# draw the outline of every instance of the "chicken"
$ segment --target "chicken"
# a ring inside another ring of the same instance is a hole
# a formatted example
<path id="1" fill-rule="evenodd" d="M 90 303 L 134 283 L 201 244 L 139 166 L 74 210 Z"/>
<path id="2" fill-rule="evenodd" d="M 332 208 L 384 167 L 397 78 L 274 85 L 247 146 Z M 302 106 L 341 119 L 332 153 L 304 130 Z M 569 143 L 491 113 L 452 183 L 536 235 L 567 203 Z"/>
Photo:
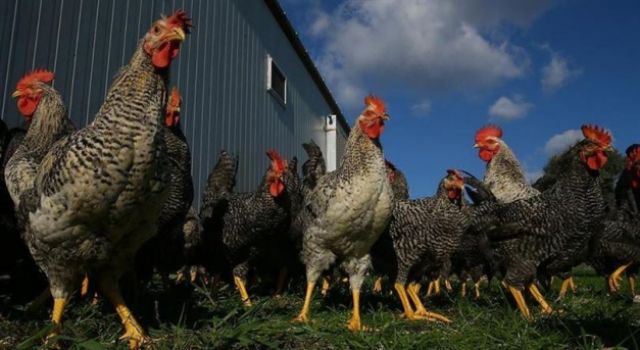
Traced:
<path id="1" fill-rule="evenodd" d="M 567 171 L 550 189 L 537 196 L 509 203 L 488 203 L 477 207 L 472 217 L 472 227 L 480 232 L 487 230 L 488 237 L 494 242 L 499 241 L 500 266 L 504 273 L 504 283 L 513 295 L 522 314 L 527 318 L 531 317 L 522 293 L 523 288 L 527 288 L 546 313 L 553 312 L 533 281 L 538 273 L 550 275 L 570 270 L 581 259 L 580 254 L 588 244 L 591 237 L 606 215 L 604 201 L 599 183 L 599 171 L 607 162 L 607 152 L 610 148 L 611 134 L 596 126 L 584 125 L 582 131 L 585 139 L 575 145 L 566 153 Z"/>
<path id="2" fill-rule="evenodd" d="M 477 131 L 475 138 L 475 147 L 479 149 L 479 157 L 487 163 L 484 180 L 484 184 L 493 194 L 500 203 L 509 203 L 514 201 L 533 197 L 541 193 L 536 189 L 527 183 L 525 175 L 516 157 L 512 151 L 502 139 L 503 132 L 500 128 L 494 125 L 488 125 Z M 569 275 L 565 275 L 561 290 L 561 297 L 565 294 L 568 286 L 573 285 L 573 280 Z M 501 245 L 499 242 L 492 255 L 501 260 Z"/>
<path id="3" fill-rule="evenodd" d="M 309 320 L 310 305 L 315 285 L 322 273 L 337 263 L 348 273 L 353 299 L 353 315 L 347 326 L 352 331 L 363 330 L 360 314 L 360 290 L 370 263 L 369 251 L 386 227 L 391 217 L 393 194 L 386 173 L 382 148 L 379 140 L 388 117 L 383 101 L 377 97 L 369 96 L 365 98 L 366 108 L 358 118 L 348 137 L 343 157 L 337 170 L 321 177 L 315 188 L 305 199 L 305 205 L 300 213 L 303 238 L 302 260 L 306 269 L 307 288 L 303 308 L 295 320 L 305 322 Z"/>
<path id="4" fill-rule="evenodd" d="M 193 234 L 184 232 L 187 213 L 191 210 L 196 211 L 192 207 L 194 188 L 191 173 L 191 154 L 187 142 L 180 125 L 180 110 L 182 99 L 178 90 L 174 87 L 171 92 L 166 108 L 164 122 L 165 126 L 164 137 L 169 164 L 170 179 L 169 186 L 169 195 L 162 208 L 158 224 L 159 229 L 158 233 L 141 247 L 136 257 L 136 275 L 143 281 L 149 280 L 154 269 L 165 278 L 185 265 L 184 247 L 186 234 Z M 191 231 L 198 228 L 197 224 L 193 226 L 187 226 Z M 192 220 L 196 219 L 192 215 Z"/>
<path id="5" fill-rule="evenodd" d="M 244 193 L 228 193 L 229 187 L 233 182 L 228 176 L 235 173 L 235 166 L 231 167 L 232 161 L 221 159 L 209 178 L 209 183 L 205 192 L 205 200 L 201 217 L 205 234 L 213 238 L 207 245 L 220 246 L 222 255 L 226 260 L 224 266 L 230 268 L 234 282 L 245 305 L 250 306 L 251 302 L 246 287 L 247 277 L 250 270 L 256 267 L 256 261 L 270 261 L 277 265 L 276 258 L 281 254 L 279 244 L 288 231 L 291 220 L 292 195 L 286 182 L 286 174 L 289 170 L 287 163 L 276 151 L 271 150 L 266 153 L 272 162 L 256 192 Z M 218 189 L 223 189 L 223 193 L 214 193 Z M 219 270 L 215 272 L 227 272 Z"/>
<path id="6" fill-rule="evenodd" d="M 169 169 L 164 141 L 163 113 L 166 102 L 169 68 L 192 24 L 185 12 L 178 10 L 171 16 L 158 18 L 140 41 L 129 63 L 122 68 L 109 89 L 105 100 L 92 123 L 56 143 L 45 156 L 36 174 L 35 187 L 21 196 L 20 215 L 28 216 L 29 224 L 25 233 L 25 239 L 36 262 L 44 271 L 47 276 L 54 301 L 52 319 L 54 326 L 50 336 L 58 335 L 64 309 L 73 291 L 79 287 L 82 278 L 86 273 L 95 280 L 103 293 L 113 304 L 125 328 L 123 339 L 128 339 L 130 349 L 138 349 L 146 338 L 141 327 L 125 304 L 118 286 L 119 278 L 132 264 L 136 253 L 142 244 L 156 233 L 159 214 L 168 195 Z"/>
<path id="7" fill-rule="evenodd" d="M 635 296 L 635 281 L 638 268 L 640 264 L 640 216 L 637 210 L 640 197 L 640 145 L 634 144 L 627 148 L 626 152 L 625 167 L 616 185 L 616 209 L 617 213 L 605 222 L 605 226 L 602 232 L 593 237 L 589 263 L 600 273 L 608 276 L 608 284 L 610 292 L 615 292 L 619 289 L 618 280 L 620 275 L 626 271 L 632 296 Z"/>
<path id="8" fill-rule="evenodd" d="M 409 190 L 407 181 L 404 175 L 394 164 L 387 160 L 385 160 L 385 163 L 390 184 L 391 184 L 394 195 L 394 200 L 405 200 L 409 199 Z"/>
<path id="9" fill-rule="evenodd" d="M 302 143 L 303 148 L 307 154 L 308 158 L 302 166 L 304 195 L 306 196 L 313 191 L 320 177 L 326 174 L 326 166 L 322 151 L 316 143 L 312 140 L 308 143 Z"/>
<path id="10" fill-rule="evenodd" d="M 467 216 L 461 211 L 464 180 L 457 170 L 449 170 L 447 176 L 439 183 L 436 194 L 432 197 L 410 200 L 395 200 L 391 221 L 387 230 L 380 239 L 372 253 L 373 266 L 382 268 L 376 271 L 384 273 L 395 280 L 394 287 L 401 301 L 405 316 L 410 320 L 429 320 L 451 322 L 447 317 L 426 311 L 417 293 L 416 285 L 426 272 L 431 276 L 447 278 L 451 267 L 451 257 L 458 249 L 461 243 L 461 239 L 466 229 Z M 416 308 L 412 308 L 407 295 L 411 298 Z M 411 286 L 405 288 L 408 281 Z"/>
<path id="11" fill-rule="evenodd" d="M 75 130 L 67 115 L 67 111 L 61 96 L 54 88 L 48 85 L 54 78 L 54 73 L 44 70 L 35 70 L 25 75 L 18 83 L 12 97 L 17 98 L 18 109 L 22 116 L 30 122 L 26 135 L 7 162 L 4 174 L 7 188 L 16 207 L 19 207 L 20 195 L 33 186 L 35 175 L 44 156 L 56 141 L 68 135 Z"/>

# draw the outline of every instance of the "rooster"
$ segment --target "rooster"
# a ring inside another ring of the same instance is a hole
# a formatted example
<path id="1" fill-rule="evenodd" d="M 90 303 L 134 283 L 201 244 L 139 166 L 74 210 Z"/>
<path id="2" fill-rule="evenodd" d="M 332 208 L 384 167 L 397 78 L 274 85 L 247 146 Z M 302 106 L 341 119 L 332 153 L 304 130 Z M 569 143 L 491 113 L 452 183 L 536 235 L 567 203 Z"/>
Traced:
<path id="1" fill-rule="evenodd" d="M 46 154 L 36 175 L 35 187 L 21 196 L 20 215 L 28 215 L 29 224 L 25 233 L 25 239 L 36 262 L 47 275 L 54 300 L 52 319 L 54 326 L 50 336 L 58 335 L 64 310 L 73 291 L 79 287 L 80 281 L 86 273 L 94 277 L 102 292 L 113 304 L 125 328 L 123 339 L 128 339 L 130 349 L 138 349 L 146 338 L 142 329 L 123 300 L 118 283 L 121 276 L 131 265 L 139 247 L 156 233 L 159 215 L 168 193 L 169 169 L 164 141 L 163 113 L 166 102 L 169 66 L 180 50 L 180 46 L 191 26 L 191 21 L 183 11 L 179 10 L 169 17 L 163 17 L 155 21 L 139 43 L 129 63 L 122 68 L 109 89 L 105 100 L 92 123 L 60 141 Z"/>
<path id="2" fill-rule="evenodd" d="M 194 190 L 191 172 L 191 154 L 187 142 L 180 125 L 180 111 L 182 99 L 178 90 L 174 87 L 171 91 L 166 108 L 164 122 L 165 126 L 164 135 L 164 142 L 166 146 L 170 172 L 169 195 L 162 208 L 158 224 L 159 232 L 142 246 L 136 257 L 136 275 L 144 281 L 149 279 L 154 268 L 165 278 L 185 265 L 184 256 L 185 235 L 194 234 L 190 232 L 184 232 L 187 214 L 191 209 L 194 194 Z M 186 226 L 192 230 L 197 230 L 197 225 Z"/>
<path id="3" fill-rule="evenodd" d="M 321 274 L 338 262 L 348 274 L 353 298 L 353 314 L 347 329 L 358 331 L 363 329 L 360 316 L 360 290 L 370 263 L 369 253 L 373 245 L 385 229 L 391 217 L 393 193 L 387 177 L 382 148 L 379 140 L 388 117 L 383 100 L 369 95 L 365 100 L 366 108 L 358 118 L 348 137 L 344 154 L 337 170 L 321 177 L 315 188 L 305 199 L 305 204 L 301 212 L 303 239 L 302 260 L 306 268 L 307 288 L 303 308 L 295 320 L 305 322 L 309 320 L 310 305 L 315 285 Z"/>
<path id="4" fill-rule="evenodd" d="M 286 234 L 291 221 L 292 196 L 286 174 L 289 170 L 287 163 L 276 151 L 270 149 L 267 153 L 271 163 L 257 191 L 245 193 L 231 193 L 229 185 L 235 182 L 227 176 L 236 175 L 234 161 L 221 158 L 209 178 L 209 184 L 205 190 L 205 200 L 201 214 L 204 234 L 210 237 L 207 245 L 221 247 L 221 252 L 225 260 L 224 266 L 230 268 L 236 286 L 243 302 L 247 307 L 252 305 L 246 286 L 248 273 L 256 265 L 256 261 L 269 261 L 264 256 L 275 257 L 280 254 L 278 243 Z M 223 193 L 214 193 L 219 189 Z"/>
<path id="5" fill-rule="evenodd" d="M 18 82 L 17 87 L 12 96 L 17 99 L 18 109 L 22 116 L 29 121 L 29 127 L 25 136 L 13 155 L 8 159 L 4 174 L 8 190 L 14 203 L 18 208 L 21 194 L 32 187 L 36 173 L 43 158 L 56 141 L 72 133 L 75 129 L 67 115 L 67 111 L 61 96 L 54 88 L 47 84 L 54 80 L 54 73 L 44 70 L 36 70 L 27 74 Z"/>
<path id="6" fill-rule="evenodd" d="M 607 162 L 607 153 L 611 146 L 611 134 L 598 127 L 584 124 L 582 131 L 585 139 L 573 146 L 564 156 L 568 163 L 567 171 L 550 189 L 537 196 L 509 203 L 489 203 L 477 207 L 472 219 L 472 227 L 481 232 L 486 231 L 491 240 L 500 242 L 500 263 L 504 273 L 504 283 L 514 297 L 521 312 L 528 320 L 531 316 L 521 290 L 527 288 L 546 313 L 553 312 L 533 281 L 539 272 L 551 274 L 566 271 L 575 265 L 576 261 L 606 214 L 602 192 L 599 183 L 599 171 Z"/>
<path id="7" fill-rule="evenodd" d="M 447 317 L 431 312 L 427 312 L 419 298 L 417 284 L 424 274 L 447 277 L 450 271 L 452 254 L 459 248 L 461 238 L 465 231 L 467 218 L 462 210 L 462 191 L 464 187 L 464 179 L 457 170 L 449 170 L 447 176 L 439 183 L 436 194 L 432 197 L 412 200 L 397 200 L 394 204 L 391 221 L 387 230 L 379 240 L 372 254 L 373 265 L 382 267 L 384 273 L 395 279 L 394 287 L 402 304 L 405 316 L 410 320 L 426 320 L 451 322 Z M 412 308 L 407 295 L 411 298 L 416 309 Z M 389 242 L 387 247 L 380 247 L 385 242 Z M 394 252 L 384 254 L 384 250 Z M 409 289 L 405 286 L 410 281 Z"/>

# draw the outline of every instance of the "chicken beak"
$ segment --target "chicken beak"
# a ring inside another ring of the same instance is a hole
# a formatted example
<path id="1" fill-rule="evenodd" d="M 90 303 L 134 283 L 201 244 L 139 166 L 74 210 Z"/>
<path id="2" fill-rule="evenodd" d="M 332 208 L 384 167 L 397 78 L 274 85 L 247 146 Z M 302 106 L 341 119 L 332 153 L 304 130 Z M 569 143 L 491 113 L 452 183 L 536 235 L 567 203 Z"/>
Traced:
<path id="1" fill-rule="evenodd" d="M 390 116 L 386 113 L 385 113 L 381 116 L 382 120 L 386 121 L 390 119 Z"/>
<path id="2" fill-rule="evenodd" d="M 473 148 L 480 148 L 480 145 L 477 143 L 476 142 L 473 146 Z"/>
<path id="3" fill-rule="evenodd" d="M 186 35 L 183 29 L 178 27 L 174 28 L 172 28 L 170 32 L 165 35 L 164 40 L 169 41 L 176 41 L 181 42 L 185 40 L 186 39 Z"/>
<path id="4" fill-rule="evenodd" d="M 22 96 L 22 92 L 19 90 L 17 90 L 13 92 L 11 96 L 12 98 L 16 98 Z"/>

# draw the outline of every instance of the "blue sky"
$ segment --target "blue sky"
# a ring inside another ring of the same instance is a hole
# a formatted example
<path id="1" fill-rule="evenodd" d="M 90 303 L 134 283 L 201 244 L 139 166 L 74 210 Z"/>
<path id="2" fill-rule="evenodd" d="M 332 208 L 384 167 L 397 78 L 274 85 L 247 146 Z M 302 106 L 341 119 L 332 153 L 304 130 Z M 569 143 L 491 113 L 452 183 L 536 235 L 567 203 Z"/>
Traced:
<path id="1" fill-rule="evenodd" d="M 471 2 L 463 0 L 355 0 L 341 1 L 280 0 L 282 4 L 349 121 L 353 121 L 362 109 L 362 98 L 369 92 L 385 98 L 391 118 L 382 138 L 386 156 L 406 173 L 413 198 L 432 194 L 447 168 L 462 168 L 482 177 L 485 167 L 472 147 L 475 130 L 489 122 L 503 127 L 505 140 L 516 153 L 526 171 L 532 178 L 539 174 L 549 157 L 580 137 L 579 127 L 584 122 L 596 123 L 612 131 L 615 145 L 623 151 L 629 144 L 640 142 L 640 0 L 611 1 L 577 0 L 546 1 L 540 0 L 480 0 Z"/>

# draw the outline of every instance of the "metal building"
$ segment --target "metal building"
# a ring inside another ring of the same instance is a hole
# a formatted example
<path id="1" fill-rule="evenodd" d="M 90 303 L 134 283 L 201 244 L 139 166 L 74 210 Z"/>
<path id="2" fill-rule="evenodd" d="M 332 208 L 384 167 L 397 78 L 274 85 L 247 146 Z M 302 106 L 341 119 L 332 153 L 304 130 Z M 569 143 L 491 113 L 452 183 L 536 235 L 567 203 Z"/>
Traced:
<path id="1" fill-rule="evenodd" d="M 237 190 L 242 191 L 254 190 L 269 163 L 264 151 L 272 147 L 288 158 L 296 155 L 301 162 L 306 159 L 301 143 L 312 139 L 322 147 L 328 158 L 340 158 L 349 128 L 335 101 L 276 0 L 8 0 L 0 2 L 0 114 L 9 126 L 18 125 L 22 120 L 10 95 L 16 83 L 26 72 L 36 68 L 46 68 L 55 71 L 54 87 L 60 91 L 75 125 L 81 127 L 92 121 L 117 70 L 129 60 L 138 41 L 160 14 L 171 14 L 175 9 L 182 8 L 191 16 L 195 25 L 171 68 L 171 83 L 180 89 L 183 99 L 181 124 L 190 144 L 193 158 L 192 169 L 198 205 L 208 176 L 221 149 L 226 149 L 240 156 Z"/>

